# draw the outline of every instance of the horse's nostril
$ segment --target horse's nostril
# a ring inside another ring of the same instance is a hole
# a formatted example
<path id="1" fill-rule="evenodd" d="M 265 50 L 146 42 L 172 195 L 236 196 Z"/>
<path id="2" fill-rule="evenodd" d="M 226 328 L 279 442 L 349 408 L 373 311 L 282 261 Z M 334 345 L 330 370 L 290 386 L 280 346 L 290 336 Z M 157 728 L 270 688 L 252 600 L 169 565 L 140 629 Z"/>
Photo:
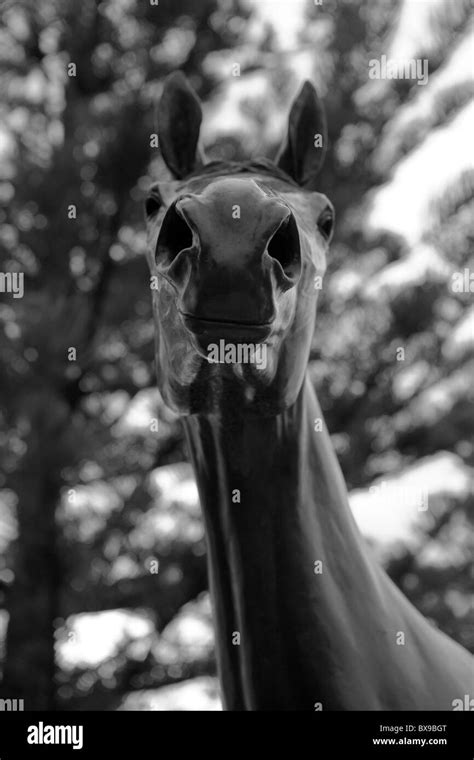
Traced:
<path id="1" fill-rule="evenodd" d="M 193 243 L 193 233 L 191 228 L 182 214 L 177 208 L 177 204 L 175 202 L 167 211 L 159 234 L 156 249 L 156 262 L 168 267 L 180 252 L 191 247 Z"/>
<path id="2" fill-rule="evenodd" d="M 301 267 L 301 260 L 299 236 L 295 220 L 291 213 L 280 225 L 274 233 L 267 246 L 267 251 L 269 255 L 279 263 L 285 275 L 291 279 L 295 278 L 299 275 Z"/>

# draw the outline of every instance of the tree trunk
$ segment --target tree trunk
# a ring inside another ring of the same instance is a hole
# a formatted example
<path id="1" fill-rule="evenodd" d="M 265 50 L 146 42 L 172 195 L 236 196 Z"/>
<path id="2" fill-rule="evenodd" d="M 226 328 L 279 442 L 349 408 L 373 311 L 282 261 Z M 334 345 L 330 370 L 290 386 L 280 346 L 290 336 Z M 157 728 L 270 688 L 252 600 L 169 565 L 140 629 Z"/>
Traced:
<path id="1" fill-rule="evenodd" d="M 24 710 L 52 710 L 55 705 L 55 684 L 54 621 L 58 614 L 57 606 L 60 580 L 57 555 L 55 514 L 59 493 L 59 462 L 54 459 L 62 438 L 58 433 L 58 421 L 62 425 L 64 421 L 60 402 L 47 393 L 35 393 L 35 400 L 28 396 L 26 416 L 30 431 L 25 440 L 27 448 L 12 486 L 18 497 L 18 535 L 14 555 L 14 581 L 8 597 L 9 619 L 6 642 L 6 659 L 1 694 L 3 698 L 24 699 Z"/>

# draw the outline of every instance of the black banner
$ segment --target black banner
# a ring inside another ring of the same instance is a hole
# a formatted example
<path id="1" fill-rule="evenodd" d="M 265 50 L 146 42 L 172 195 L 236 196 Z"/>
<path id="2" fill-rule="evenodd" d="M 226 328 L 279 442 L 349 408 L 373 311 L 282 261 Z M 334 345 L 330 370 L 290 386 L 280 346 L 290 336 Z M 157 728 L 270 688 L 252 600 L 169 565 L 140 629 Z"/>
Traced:
<path id="1" fill-rule="evenodd" d="M 138 757 L 143 753 L 161 754 L 165 747 L 173 750 L 173 743 L 181 753 L 188 746 L 192 752 L 212 746 L 222 754 L 241 749 L 246 754 L 257 749 L 256 740 L 263 740 L 266 757 L 273 744 L 281 751 L 291 746 L 291 758 L 306 756 L 311 760 L 325 760 L 335 753 L 346 753 L 342 757 L 407 758 L 449 758 L 453 760 L 471 760 L 474 756 L 474 720 L 471 712 L 433 713 L 360 713 L 266 713 L 118 712 L 1 712 L 0 717 L 0 760 L 16 760 L 20 757 L 95 757 L 105 749 L 108 754 L 117 752 L 120 757 Z"/>

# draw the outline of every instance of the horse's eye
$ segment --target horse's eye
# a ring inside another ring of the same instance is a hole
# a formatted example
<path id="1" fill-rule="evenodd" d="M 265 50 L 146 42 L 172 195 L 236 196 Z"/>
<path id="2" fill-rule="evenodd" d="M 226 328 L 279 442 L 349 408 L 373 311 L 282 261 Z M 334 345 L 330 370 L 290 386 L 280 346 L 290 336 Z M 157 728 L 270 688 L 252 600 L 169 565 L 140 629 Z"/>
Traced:
<path id="1" fill-rule="evenodd" d="M 146 198 L 145 207 L 147 217 L 150 217 L 158 212 L 162 205 L 162 201 L 160 197 L 155 193 Z"/>
<path id="2" fill-rule="evenodd" d="M 329 240 L 332 234 L 334 223 L 334 213 L 332 209 L 328 205 L 323 211 L 320 215 L 317 222 L 318 228 L 325 240 Z"/>

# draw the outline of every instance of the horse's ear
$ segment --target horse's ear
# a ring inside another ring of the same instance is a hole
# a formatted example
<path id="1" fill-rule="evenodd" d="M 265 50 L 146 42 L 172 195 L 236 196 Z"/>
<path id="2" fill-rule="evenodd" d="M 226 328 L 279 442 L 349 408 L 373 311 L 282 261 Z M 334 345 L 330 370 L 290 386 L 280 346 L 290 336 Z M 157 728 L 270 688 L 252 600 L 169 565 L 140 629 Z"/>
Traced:
<path id="1" fill-rule="evenodd" d="M 163 159 L 175 178 L 180 179 L 185 177 L 204 163 L 204 158 L 199 148 L 198 144 L 202 114 L 200 101 L 182 73 L 178 71 L 168 76 L 165 81 L 162 95 L 157 107 L 157 128 L 160 148 Z"/>
<path id="2" fill-rule="evenodd" d="M 287 137 L 280 150 L 276 161 L 278 165 L 300 185 L 311 190 L 315 188 L 315 179 L 323 164 L 327 141 L 327 128 L 324 108 L 311 81 L 305 81 L 299 93 L 293 102 L 290 111 Z"/>

